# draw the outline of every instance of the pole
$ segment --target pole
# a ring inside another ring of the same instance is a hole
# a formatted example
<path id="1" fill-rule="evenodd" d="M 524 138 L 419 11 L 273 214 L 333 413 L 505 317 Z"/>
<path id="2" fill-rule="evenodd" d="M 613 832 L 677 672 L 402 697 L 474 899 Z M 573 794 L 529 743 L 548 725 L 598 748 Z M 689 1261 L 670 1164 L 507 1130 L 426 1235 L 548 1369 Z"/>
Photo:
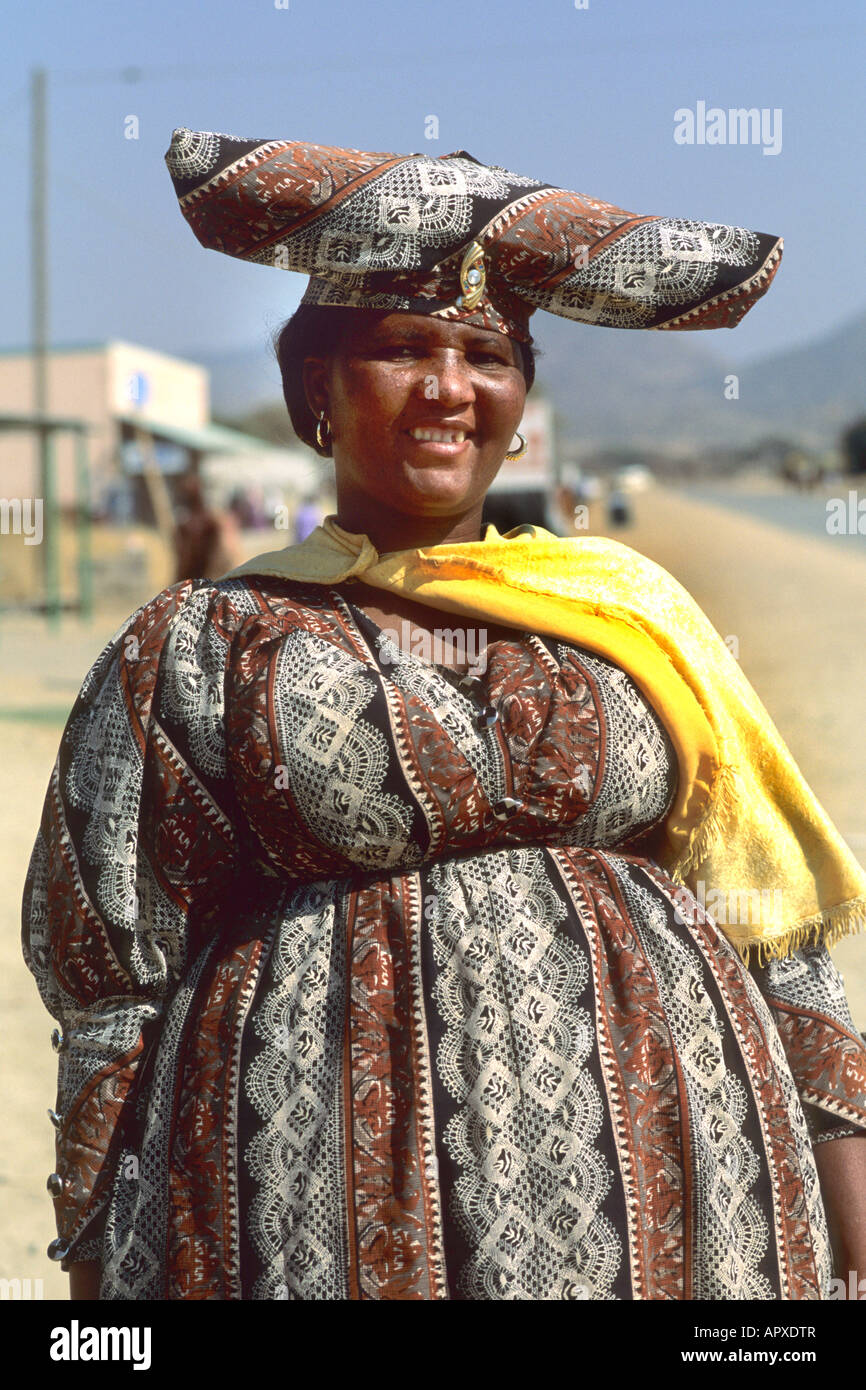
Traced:
<path id="1" fill-rule="evenodd" d="M 79 616 L 88 622 L 92 617 L 93 601 L 90 506 L 91 502 L 87 435 L 84 429 L 78 429 L 75 438 L 76 457 L 78 561 Z"/>
<path id="2" fill-rule="evenodd" d="M 43 554 L 44 574 L 45 612 L 51 628 L 56 630 L 60 624 L 61 609 L 60 598 L 60 557 L 57 519 L 59 512 L 56 484 L 56 441 L 57 431 L 47 422 L 39 427 L 40 443 L 43 466 L 43 509 L 45 549 Z"/>
<path id="3" fill-rule="evenodd" d="M 47 194 L 46 105 L 47 76 L 44 69 L 34 69 L 31 75 L 31 317 L 34 389 L 34 410 L 38 416 L 47 414 L 48 400 L 47 369 L 48 313 L 46 199 Z"/>
<path id="4" fill-rule="evenodd" d="M 54 626 L 59 622 L 59 543 L 54 466 L 53 438 L 45 423 L 49 405 L 48 371 L 49 303 L 47 256 L 47 72 L 40 68 L 31 72 L 31 328 L 34 392 L 34 410 L 38 421 L 39 483 L 44 512 L 43 585 L 46 615 Z"/>

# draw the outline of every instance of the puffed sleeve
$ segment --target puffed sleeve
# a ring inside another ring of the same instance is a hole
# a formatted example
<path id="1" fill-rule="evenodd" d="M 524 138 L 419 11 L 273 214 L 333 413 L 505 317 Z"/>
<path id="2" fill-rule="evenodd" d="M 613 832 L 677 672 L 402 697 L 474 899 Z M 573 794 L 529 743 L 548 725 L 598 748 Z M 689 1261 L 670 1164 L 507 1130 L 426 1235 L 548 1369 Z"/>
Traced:
<path id="1" fill-rule="evenodd" d="M 785 959 L 771 961 L 763 968 L 753 968 L 753 974 L 771 1010 L 803 1105 L 813 1144 L 847 1136 L 866 1135 L 866 1045 L 853 1020 L 841 977 L 825 946 L 800 948 Z"/>
<path id="2" fill-rule="evenodd" d="M 55 1201 L 58 1235 L 48 1252 L 64 1264 L 99 1257 L 106 1208 L 120 1141 L 124 1109 L 133 1099 L 137 1075 L 170 998 L 208 930 L 214 929 L 210 914 L 237 865 L 236 828 L 224 746 L 224 682 L 231 637 L 219 615 L 219 593 L 203 579 L 173 584 L 132 615 L 104 648 L 85 679 L 63 732 L 25 882 L 22 918 L 24 955 L 48 1010 L 60 1023 L 52 1038 L 59 1057 L 56 1111 L 57 1172 L 49 1181 Z"/>

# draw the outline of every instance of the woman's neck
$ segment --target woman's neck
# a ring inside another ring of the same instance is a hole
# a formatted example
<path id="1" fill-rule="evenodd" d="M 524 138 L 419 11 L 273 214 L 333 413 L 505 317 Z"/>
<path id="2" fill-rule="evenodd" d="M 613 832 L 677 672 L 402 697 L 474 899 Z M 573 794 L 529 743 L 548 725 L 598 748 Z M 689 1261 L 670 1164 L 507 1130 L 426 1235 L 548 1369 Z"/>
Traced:
<path id="1" fill-rule="evenodd" d="M 408 549 L 419 549 L 437 545 L 476 542 L 481 539 L 483 500 L 461 516 L 419 516 L 400 513 L 378 502 L 342 504 L 338 501 L 336 516 L 337 524 L 348 533 L 366 535 L 379 554 Z"/>

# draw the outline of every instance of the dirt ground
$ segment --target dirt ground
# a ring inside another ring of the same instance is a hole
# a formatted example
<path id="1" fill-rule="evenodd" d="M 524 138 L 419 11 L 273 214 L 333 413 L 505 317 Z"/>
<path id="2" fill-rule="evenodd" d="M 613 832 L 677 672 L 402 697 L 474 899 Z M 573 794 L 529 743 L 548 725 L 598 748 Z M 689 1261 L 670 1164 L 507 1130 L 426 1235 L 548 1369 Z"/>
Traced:
<path id="1" fill-rule="evenodd" d="M 610 533 L 664 565 L 692 592 L 730 646 L 736 643 L 740 663 L 764 701 L 814 790 L 862 863 L 866 864 L 866 738 L 866 645 L 866 559 L 826 540 L 793 535 L 700 503 L 667 489 L 656 488 L 637 496 L 635 524 Z M 55 1099 L 56 1058 L 48 1042 L 54 1022 L 44 1009 L 21 957 L 19 933 L 22 886 L 63 724 L 88 667 L 127 614 L 167 582 L 161 578 L 138 597 L 98 613 L 89 628 L 68 617 L 53 631 L 42 620 L 0 614 L 0 859 L 0 1005 L 5 1043 L 0 1056 L 3 1138 L 0 1150 L 0 1277 L 40 1280 L 42 1297 L 66 1298 L 67 1278 L 44 1255 L 55 1233 L 52 1206 L 44 1181 L 54 1166 L 53 1130 L 45 1112 Z M 846 939 L 834 950 L 859 1027 L 866 1028 L 866 936 Z M 266 536 L 255 550 L 274 548 Z"/>

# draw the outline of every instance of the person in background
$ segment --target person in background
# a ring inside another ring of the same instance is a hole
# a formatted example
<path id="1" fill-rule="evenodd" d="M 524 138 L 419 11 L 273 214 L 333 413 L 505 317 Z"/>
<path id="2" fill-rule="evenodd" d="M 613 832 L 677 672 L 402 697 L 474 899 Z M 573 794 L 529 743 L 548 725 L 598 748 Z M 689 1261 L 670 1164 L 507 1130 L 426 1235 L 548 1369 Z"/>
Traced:
<path id="1" fill-rule="evenodd" d="M 617 527 L 627 525 L 631 518 L 631 513 L 627 495 L 621 486 L 616 485 L 609 490 L 607 501 L 608 519 L 610 524 Z"/>
<path id="2" fill-rule="evenodd" d="M 296 543 L 300 543 L 308 537 L 324 519 L 322 509 L 314 495 L 307 495 L 302 501 L 296 513 L 294 523 L 294 538 Z"/>
<path id="3" fill-rule="evenodd" d="M 231 512 L 213 508 L 206 502 L 200 478 L 194 475 L 188 475 L 182 479 L 177 492 L 177 522 L 174 535 L 175 553 L 175 582 L 199 577 L 210 578 L 217 577 L 240 561 L 240 541 L 237 525 Z"/>

